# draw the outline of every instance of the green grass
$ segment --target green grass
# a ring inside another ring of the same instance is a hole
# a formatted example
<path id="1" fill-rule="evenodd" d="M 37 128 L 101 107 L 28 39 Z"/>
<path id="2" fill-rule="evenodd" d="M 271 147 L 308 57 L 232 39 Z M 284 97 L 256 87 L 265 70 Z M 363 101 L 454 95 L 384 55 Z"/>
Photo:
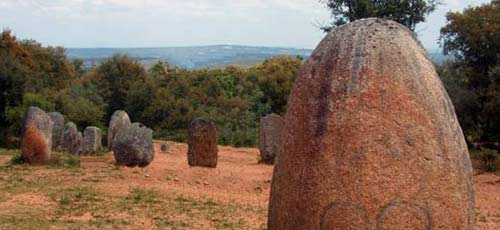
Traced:
<path id="1" fill-rule="evenodd" d="M 23 157 L 21 152 L 19 151 L 15 151 L 17 152 L 13 152 L 13 155 L 9 162 L 9 164 L 13 165 L 24 164 L 25 162 L 25 161 Z"/>
<path id="2" fill-rule="evenodd" d="M 14 202 L 15 207 L 9 206 L 0 217 L 0 229 L 47 229 L 51 228 L 68 229 L 119 229 L 140 227 L 140 221 L 146 221 L 153 229 L 198 229 L 202 228 L 231 229 L 264 229 L 267 211 L 263 208 L 229 202 L 221 202 L 206 198 L 196 198 L 158 190 L 154 188 L 131 186 L 126 194 L 109 194 L 98 189 L 99 185 L 113 178 L 127 182 L 120 172 L 112 167 L 106 167 L 86 169 L 67 167 L 76 164 L 68 163 L 68 159 L 58 159 L 57 163 L 45 166 L 32 166 L 25 164 L 0 166 L 0 209 L 4 202 Z M 46 204 L 28 206 L 13 198 L 30 194 L 46 198 Z M 249 222 L 248 216 L 257 216 L 260 223 L 256 225 Z M 93 162 L 95 157 L 84 157 L 84 161 Z M 200 221 L 206 225 L 200 227 Z"/>
<path id="3" fill-rule="evenodd" d="M 0 148 L 0 156 L 3 155 L 11 156 L 17 153 L 20 153 L 20 150 L 18 149 L 8 149 Z"/>
<path id="4" fill-rule="evenodd" d="M 77 156 L 69 154 L 65 154 L 53 153 L 50 158 L 49 161 L 48 165 L 51 167 L 56 168 L 78 168 L 80 165 L 80 158 Z"/>

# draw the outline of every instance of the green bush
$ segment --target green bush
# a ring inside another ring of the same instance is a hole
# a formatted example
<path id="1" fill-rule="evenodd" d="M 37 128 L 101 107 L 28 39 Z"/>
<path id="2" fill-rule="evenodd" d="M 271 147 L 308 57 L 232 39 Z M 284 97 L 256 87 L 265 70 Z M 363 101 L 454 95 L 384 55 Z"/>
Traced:
<path id="1" fill-rule="evenodd" d="M 16 151 L 13 156 L 9 162 L 10 165 L 15 165 L 24 164 L 25 162 L 24 158 L 23 157 L 21 152 L 20 151 Z"/>
<path id="2" fill-rule="evenodd" d="M 26 93 L 23 98 L 22 104 L 12 107 L 6 107 L 5 115 L 6 119 L 10 125 L 9 131 L 13 131 L 7 135 L 16 136 L 20 133 L 22 121 L 24 117 L 30 106 L 36 106 L 45 111 L 54 111 L 55 107 L 54 103 L 44 96 L 39 94 Z"/>
<path id="3" fill-rule="evenodd" d="M 487 172 L 494 172 L 500 168 L 499 155 L 498 151 L 491 149 L 483 149 L 479 154 L 479 159 L 481 166 L 482 169 Z"/>
<path id="4" fill-rule="evenodd" d="M 80 160 L 78 156 L 71 155 L 67 154 L 53 154 L 49 160 L 49 164 L 51 167 L 60 168 L 75 168 L 80 166 Z"/>

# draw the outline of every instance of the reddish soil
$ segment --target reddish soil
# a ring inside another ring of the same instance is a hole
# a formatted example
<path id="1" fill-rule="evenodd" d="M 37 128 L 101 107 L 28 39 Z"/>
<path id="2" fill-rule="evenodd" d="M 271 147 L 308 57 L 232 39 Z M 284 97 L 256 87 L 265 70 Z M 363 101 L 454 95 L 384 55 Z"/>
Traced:
<path id="1" fill-rule="evenodd" d="M 210 198 L 218 201 L 233 202 L 256 205 L 266 208 L 269 200 L 270 184 L 272 173 L 272 166 L 257 163 L 259 158 L 259 149 L 246 148 L 219 147 L 219 162 L 217 168 L 189 167 L 187 161 L 187 144 L 168 142 L 169 150 L 165 153 L 161 153 L 159 144 L 155 144 L 155 159 L 150 166 L 144 169 L 138 169 L 120 168 L 121 174 L 127 178 L 127 184 L 119 179 L 103 184 L 100 188 L 106 192 L 121 193 L 126 194 L 131 186 L 142 186 L 159 190 L 166 193 L 173 192 L 190 196 L 196 198 Z M 493 174 L 478 174 L 473 177 L 476 196 L 476 224 L 479 229 L 496 230 L 500 229 L 500 176 Z M 94 167 L 98 164 L 103 165 L 103 163 L 83 164 L 83 167 Z M 111 158 L 108 163 L 109 167 L 113 167 L 114 162 Z"/>
<path id="2" fill-rule="evenodd" d="M 481 229 L 496 230 L 500 229 L 500 177 L 496 175 L 492 174 L 481 174 L 474 176 L 474 185 L 476 196 L 476 223 L 477 229 Z"/>
<path id="3" fill-rule="evenodd" d="M 71 186 L 90 180 L 99 181 L 92 184 L 100 192 L 104 194 L 125 195 L 129 194 L 131 188 L 138 188 L 152 189 L 165 194 L 177 194 L 193 198 L 208 199 L 225 203 L 248 205 L 267 209 L 273 166 L 258 164 L 259 156 L 258 149 L 244 148 L 219 147 L 219 158 L 217 168 L 189 167 L 187 161 L 187 144 L 168 142 L 169 150 L 163 154 L 160 150 L 160 145 L 155 143 L 155 160 L 145 169 L 136 168 L 116 167 L 111 153 L 103 157 L 82 156 L 81 170 L 77 173 L 61 169 L 37 169 L 27 174 L 25 179 L 29 181 L 30 177 L 43 178 L 49 177 Z M 476 229 L 500 230 L 500 176 L 493 174 L 475 174 L 474 179 L 474 184 L 476 195 Z M 5 198 L 0 204 L 0 216 L 4 213 L 8 214 L 13 210 L 24 209 L 28 207 L 42 207 L 50 211 L 56 209 L 56 205 L 45 196 L 34 191 Z M 132 226 L 145 228 L 154 227 L 150 219 L 132 218 Z M 245 217 L 251 225 L 255 224 L 256 229 L 266 221 L 262 219 L 262 214 L 253 217 L 249 216 Z M 64 219 L 83 221 L 93 219 L 89 213 L 81 215 L 64 217 Z M 212 224 L 201 221 L 197 226 L 201 229 L 213 228 Z M 11 157 L 7 156 L 0 156 L 0 163 L 4 163 Z M 116 213 L 117 218 L 123 215 L 129 215 L 126 213 Z"/>
<path id="4" fill-rule="evenodd" d="M 120 174 L 127 179 L 125 184 L 122 178 L 109 179 L 98 187 L 105 192 L 121 194 L 128 193 L 130 187 L 138 187 L 151 188 L 168 193 L 174 193 L 186 195 L 195 198 L 209 198 L 218 201 L 236 202 L 246 204 L 257 204 L 267 208 L 268 197 L 272 172 L 272 166 L 258 164 L 258 149 L 244 148 L 219 147 L 219 158 L 217 168 L 189 167 L 187 161 L 187 145 L 178 143 L 169 142 L 169 150 L 165 153 L 161 153 L 159 144 L 155 144 L 155 160 L 145 169 L 120 167 Z M 114 161 L 110 158 L 108 162 L 87 162 L 82 164 L 82 168 L 109 167 L 114 167 Z"/>

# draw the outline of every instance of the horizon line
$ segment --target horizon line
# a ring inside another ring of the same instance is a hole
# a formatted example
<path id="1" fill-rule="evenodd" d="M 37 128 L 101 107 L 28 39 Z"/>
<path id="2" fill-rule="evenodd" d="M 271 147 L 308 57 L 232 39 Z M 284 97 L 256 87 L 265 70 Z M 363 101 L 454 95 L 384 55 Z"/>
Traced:
<path id="1" fill-rule="evenodd" d="M 296 49 L 301 50 L 299 49 L 308 50 L 314 50 L 314 48 L 307 48 L 301 47 L 303 48 L 288 46 L 283 46 L 261 45 L 252 45 L 232 44 L 215 44 L 211 45 L 191 45 L 169 46 L 129 46 L 131 47 L 117 46 L 113 47 L 113 46 L 106 47 L 106 46 L 101 47 L 97 46 L 93 47 L 78 47 L 72 46 L 74 47 L 59 46 L 68 49 L 145 49 L 166 48 L 183 48 L 204 47 L 229 46 L 238 47 L 242 47 L 263 48 L 273 48 L 292 49 Z"/>

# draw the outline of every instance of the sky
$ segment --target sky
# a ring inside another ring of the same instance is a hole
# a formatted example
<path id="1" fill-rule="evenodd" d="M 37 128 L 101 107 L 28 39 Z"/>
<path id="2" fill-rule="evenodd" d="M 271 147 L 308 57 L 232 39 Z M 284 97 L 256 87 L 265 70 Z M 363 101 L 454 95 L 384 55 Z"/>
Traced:
<path id="1" fill-rule="evenodd" d="M 161 47 L 227 44 L 259 46 L 271 46 L 301 48 L 314 48 L 325 35 L 318 27 L 330 21 L 329 11 L 317 0 L 0 0 L 0 28 L 10 28 L 18 38 L 37 40 L 44 45 L 61 46 L 74 48 L 105 47 Z M 419 24 L 416 30 L 422 43 L 430 51 L 439 50 L 438 40 L 440 28 L 445 24 L 445 14 L 449 11 L 460 11 L 467 6 L 475 6 L 490 2 L 489 0 L 443 0 L 443 4 L 427 18 L 427 22 Z"/>

